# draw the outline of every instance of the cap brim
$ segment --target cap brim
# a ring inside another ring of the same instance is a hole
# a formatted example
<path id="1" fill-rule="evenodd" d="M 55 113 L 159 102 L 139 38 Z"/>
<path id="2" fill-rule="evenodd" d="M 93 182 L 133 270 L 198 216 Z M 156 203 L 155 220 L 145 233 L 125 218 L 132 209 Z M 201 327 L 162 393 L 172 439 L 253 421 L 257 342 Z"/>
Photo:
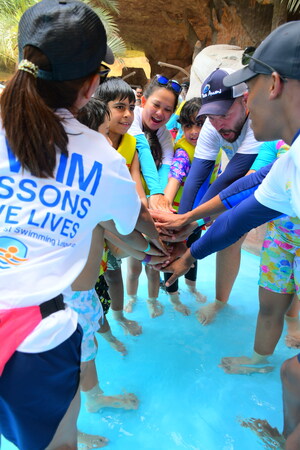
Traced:
<path id="1" fill-rule="evenodd" d="M 202 105 L 197 115 L 197 120 L 200 116 L 205 115 L 225 115 L 230 107 L 231 107 L 235 99 L 230 99 L 226 100 L 212 101 Z"/>
<path id="2" fill-rule="evenodd" d="M 103 60 L 105 62 L 110 65 L 113 64 L 115 59 L 112 51 L 110 47 L 107 44 L 106 54 Z"/>
<path id="3" fill-rule="evenodd" d="M 235 86 L 252 78 L 258 75 L 259 74 L 255 72 L 250 69 L 249 66 L 247 66 L 235 72 L 224 77 L 223 82 L 224 86 L 229 87 Z"/>

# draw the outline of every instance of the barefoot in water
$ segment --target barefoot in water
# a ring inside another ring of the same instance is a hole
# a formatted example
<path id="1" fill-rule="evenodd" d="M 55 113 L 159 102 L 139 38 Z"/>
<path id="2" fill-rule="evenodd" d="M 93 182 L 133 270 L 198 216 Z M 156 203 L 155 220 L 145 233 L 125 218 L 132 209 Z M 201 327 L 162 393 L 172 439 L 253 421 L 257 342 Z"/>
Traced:
<path id="1" fill-rule="evenodd" d="M 271 427 L 269 423 L 265 420 L 255 419 L 254 418 L 246 419 L 238 418 L 238 421 L 243 427 L 251 429 L 262 441 L 265 445 L 265 448 L 271 449 L 282 450 L 285 448 L 285 439 L 283 435 L 279 433 L 278 429 Z"/>
<path id="2" fill-rule="evenodd" d="M 108 330 L 108 331 L 104 333 L 102 332 L 99 333 L 101 337 L 102 337 L 109 343 L 112 348 L 121 353 L 125 356 L 127 354 L 127 350 L 124 344 L 120 341 L 112 334 L 111 330 Z"/>
<path id="3" fill-rule="evenodd" d="M 190 293 L 195 297 L 196 301 L 200 303 L 204 303 L 207 301 L 207 297 L 199 292 L 196 288 L 195 282 L 191 282 L 188 280 L 186 280 L 186 285 Z"/>
<path id="4" fill-rule="evenodd" d="M 212 322 L 219 311 L 224 308 L 225 305 L 226 307 L 226 303 L 215 300 L 215 302 L 204 306 L 199 310 L 196 313 L 197 318 L 199 322 L 203 325 L 206 325 Z"/>
<path id="5" fill-rule="evenodd" d="M 257 363 L 251 358 L 244 356 L 239 357 L 228 357 L 222 358 L 220 366 L 226 373 L 231 374 L 242 374 L 263 373 L 267 373 L 271 372 L 274 368 L 272 365 L 271 367 L 266 359 L 264 363 Z"/>
<path id="6" fill-rule="evenodd" d="M 88 450 L 92 449 L 101 448 L 107 445 L 108 441 L 106 438 L 98 435 L 94 435 L 88 434 L 78 431 L 77 433 L 77 437 L 78 449 L 81 450 Z"/>
<path id="7" fill-rule="evenodd" d="M 125 332 L 125 334 L 130 334 L 134 336 L 140 335 L 142 332 L 142 327 L 138 325 L 139 324 L 135 321 L 129 320 L 125 318 L 122 310 L 111 310 L 112 312 L 113 318 L 117 321 L 119 325 L 121 325 Z"/>
<path id="8" fill-rule="evenodd" d="M 300 331 L 296 332 L 287 334 L 285 338 L 285 343 L 287 347 L 292 348 L 299 349 L 300 347 Z"/>
<path id="9" fill-rule="evenodd" d="M 141 334 L 142 334 L 142 327 L 136 321 L 128 320 L 127 318 L 123 317 L 122 320 L 118 320 L 119 325 L 121 325 L 125 332 L 125 334 L 129 334 L 133 336 L 137 336 Z"/>
<path id="10" fill-rule="evenodd" d="M 124 307 L 124 311 L 128 313 L 131 313 L 133 310 L 135 304 L 137 300 L 137 296 L 135 295 L 131 295 L 133 296 L 130 296 L 127 303 Z"/>
<path id="11" fill-rule="evenodd" d="M 107 396 L 100 393 L 96 395 L 91 399 L 91 397 L 86 403 L 86 408 L 88 412 L 94 413 L 98 411 L 103 408 L 109 407 L 113 408 L 117 408 L 129 410 L 137 409 L 139 405 L 138 399 L 136 395 L 132 393 L 126 393 L 114 396 Z"/>
<path id="12" fill-rule="evenodd" d="M 164 309 L 163 305 L 159 302 L 158 302 L 156 298 L 149 298 L 147 301 L 147 305 L 151 319 L 159 316 L 163 314 L 164 310 Z"/>
<path id="13" fill-rule="evenodd" d="M 177 293 L 171 294 L 170 292 L 169 297 L 170 301 L 174 307 L 175 310 L 182 313 L 182 314 L 186 316 L 190 315 L 190 309 L 180 301 L 179 296 L 179 294 Z"/>

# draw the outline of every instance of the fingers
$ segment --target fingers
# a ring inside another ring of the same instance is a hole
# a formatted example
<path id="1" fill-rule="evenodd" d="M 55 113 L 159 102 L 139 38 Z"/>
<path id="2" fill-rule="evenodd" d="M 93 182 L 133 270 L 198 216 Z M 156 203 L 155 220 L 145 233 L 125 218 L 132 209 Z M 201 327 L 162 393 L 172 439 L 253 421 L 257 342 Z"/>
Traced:
<path id="1" fill-rule="evenodd" d="M 174 273 L 173 273 L 166 283 L 165 282 L 166 287 L 168 287 L 172 285 L 178 278 L 178 275 Z M 167 272 L 168 271 L 167 268 L 164 270 L 162 270 Z"/>

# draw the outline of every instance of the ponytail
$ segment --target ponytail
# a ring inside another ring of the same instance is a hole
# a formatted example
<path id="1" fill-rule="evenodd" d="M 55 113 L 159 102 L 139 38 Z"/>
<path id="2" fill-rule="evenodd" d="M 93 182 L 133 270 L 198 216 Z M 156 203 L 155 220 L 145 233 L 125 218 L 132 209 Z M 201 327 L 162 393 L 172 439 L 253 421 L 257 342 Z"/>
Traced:
<path id="1" fill-rule="evenodd" d="M 70 108 L 74 104 L 81 86 L 91 75 L 77 80 L 60 82 L 43 80 L 35 77 L 32 73 L 22 70 L 17 71 L 4 90 L 0 100 L 2 124 L 5 130 L 7 140 L 12 151 L 18 159 L 23 169 L 29 170 L 31 174 L 40 178 L 54 177 L 57 151 L 67 155 L 68 137 L 59 116 L 55 114 L 54 109 L 59 108 Z M 49 63 L 44 54 L 34 47 L 28 46 L 24 50 L 24 57 L 43 70 L 49 70 Z"/>

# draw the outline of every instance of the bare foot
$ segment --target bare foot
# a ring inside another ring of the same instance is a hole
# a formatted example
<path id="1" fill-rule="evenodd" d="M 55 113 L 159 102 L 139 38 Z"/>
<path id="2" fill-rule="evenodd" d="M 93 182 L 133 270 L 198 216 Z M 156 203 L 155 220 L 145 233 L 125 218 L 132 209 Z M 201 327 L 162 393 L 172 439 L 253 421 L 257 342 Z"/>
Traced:
<path id="1" fill-rule="evenodd" d="M 127 350 L 124 344 L 120 341 L 114 336 L 112 336 L 112 339 L 108 341 L 111 347 L 117 351 L 121 353 L 122 353 L 123 356 L 127 355 Z"/>
<path id="2" fill-rule="evenodd" d="M 202 325 L 206 325 L 212 322 L 217 314 L 226 304 L 217 300 L 214 302 L 206 305 L 196 312 L 196 315 L 198 320 Z"/>
<path id="3" fill-rule="evenodd" d="M 136 395 L 132 393 L 125 393 L 120 395 L 112 396 L 106 396 L 102 394 L 99 394 L 92 399 L 86 402 L 86 408 L 88 412 L 94 413 L 105 407 L 117 408 L 129 410 L 137 409 L 139 405 L 139 401 Z"/>
<path id="4" fill-rule="evenodd" d="M 283 450 L 285 447 L 285 443 L 286 441 L 283 435 L 279 433 L 278 429 L 271 427 L 269 423 L 265 420 L 255 419 L 254 418 L 246 419 L 238 418 L 238 421 L 243 427 L 251 429 L 263 442 L 266 446 L 265 448 L 280 450 Z"/>
<path id="5" fill-rule="evenodd" d="M 254 364 L 253 359 L 245 356 L 240 357 L 228 357 L 222 358 L 221 363 L 219 366 L 223 369 L 225 373 L 232 374 L 242 374 L 263 373 L 269 373 L 275 368 L 267 362 L 262 364 Z"/>
<path id="6" fill-rule="evenodd" d="M 151 319 L 159 316 L 163 314 L 164 310 L 164 308 L 162 304 L 155 299 L 148 299 L 147 301 L 147 305 Z"/>
<path id="7" fill-rule="evenodd" d="M 187 284 L 188 289 L 190 293 L 194 296 L 197 302 L 201 303 L 205 303 L 207 301 L 207 297 L 197 290 L 195 286 L 191 286 Z"/>
<path id="8" fill-rule="evenodd" d="M 178 292 L 173 294 L 170 294 L 169 297 L 170 301 L 174 307 L 174 309 L 186 316 L 190 315 L 190 309 L 180 301 Z"/>
<path id="9" fill-rule="evenodd" d="M 125 334 L 129 334 L 133 336 L 137 336 L 141 334 L 142 334 L 142 327 L 136 321 L 128 320 L 128 319 L 124 317 L 123 316 L 121 320 L 118 320 L 119 325 L 121 325 L 124 330 Z"/>
<path id="10" fill-rule="evenodd" d="M 285 343 L 287 347 L 292 348 L 299 349 L 300 347 L 300 332 L 292 334 L 288 333 L 285 338 Z"/>
<path id="11" fill-rule="evenodd" d="M 77 437 L 78 449 L 81 450 L 88 450 L 96 448 L 101 448 L 107 445 L 108 441 L 106 438 L 98 435 L 93 435 L 84 433 L 80 431 L 77 432 Z"/>
<path id="12" fill-rule="evenodd" d="M 131 298 L 124 307 L 124 311 L 128 313 L 131 313 L 133 310 L 134 304 L 135 306 L 136 300 L 132 298 Z"/>

